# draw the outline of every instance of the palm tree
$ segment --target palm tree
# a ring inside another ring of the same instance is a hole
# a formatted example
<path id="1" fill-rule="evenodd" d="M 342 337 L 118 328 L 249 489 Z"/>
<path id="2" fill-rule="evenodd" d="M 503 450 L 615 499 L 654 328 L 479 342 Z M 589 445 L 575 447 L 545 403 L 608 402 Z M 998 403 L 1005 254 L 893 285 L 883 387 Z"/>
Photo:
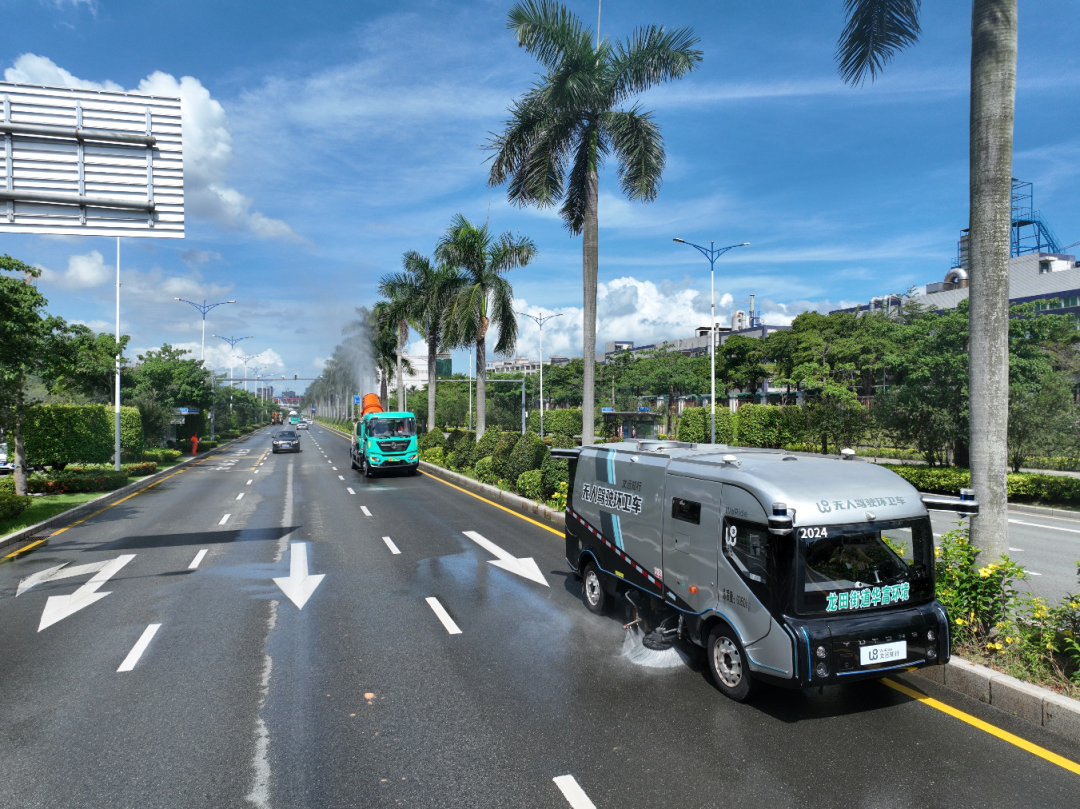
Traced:
<path id="1" fill-rule="evenodd" d="M 412 326 L 426 335 L 428 347 L 428 410 L 427 429 L 435 429 L 436 374 L 436 359 L 438 350 L 443 347 L 442 332 L 442 319 L 452 297 L 462 282 L 462 275 L 457 269 L 443 264 L 435 264 L 414 250 L 404 254 L 402 262 L 403 271 L 383 276 L 378 292 L 393 301 L 401 301 L 408 314 L 408 321 Z"/>
<path id="2" fill-rule="evenodd" d="M 510 270 L 528 265 L 537 255 L 536 245 L 530 239 L 505 232 L 495 240 L 490 233 L 487 223 L 478 228 L 460 214 L 455 216 L 446 234 L 439 240 L 435 253 L 436 259 L 460 271 L 462 280 L 446 311 L 444 320 L 448 345 L 476 344 L 477 383 L 476 387 L 477 439 L 484 434 L 486 423 L 486 336 L 490 326 L 495 325 L 500 331 L 495 353 L 511 356 L 516 344 L 517 326 L 512 287 L 503 275 Z"/>
<path id="3" fill-rule="evenodd" d="M 401 347 L 403 341 L 400 331 L 400 323 L 388 301 L 379 301 L 372 308 L 372 319 L 370 340 L 380 384 L 380 402 L 388 408 L 387 378 L 396 375 L 400 410 L 404 410 L 402 375 L 404 371 L 412 372 L 412 368 L 408 360 L 402 356 Z"/>
<path id="4" fill-rule="evenodd" d="M 517 36 L 518 44 L 534 55 L 547 72 L 511 109 L 504 133 L 493 138 L 488 147 L 494 154 L 489 180 L 493 187 L 509 180 L 508 197 L 513 204 L 547 207 L 562 201 L 561 216 L 572 235 L 583 234 L 583 323 L 584 343 L 583 444 L 593 441 L 597 278 L 598 274 L 598 170 L 607 156 L 615 153 L 622 192 L 632 200 L 647 202 L 656 198 L 665 161 L 662 137 L 651 113 L 634 106 L 628 110 L 615 109 L 654 85 L 683 76 L 700 62 L 703 54 L 693 48 L 699 40 L 690 29 L 667 30 L 653 25 L 637 29 L 629 40 L 615 44 L 595 38 L 565 6 L 548 0 L 527 0 L 511 8 L 507 25 Z"/>
<path id="5" fill-rule="evenodd" d="M 972 524 L 972 541 L 993 559 L 1008 551 L 1006 497 L 1008 405 L 1008 262 L 1010 254 L 1012 157 L 1018 34 L 1017 0 L 972 0 L 971 102 L 969 142 L 970 354 L 969 402 L 970 414 L 970 462 L 972 483 L 981 511 Z M 893 54 L 918 39 L 921 0 L 845 0 L 848 19 L 837 49 L 840 75 L 849 83 L 860 84 L 868 73 L 873 80 Z"/>
<path id="6" fill-rule="evenodd" d="M 403 378 L 403 359 L 408 340 L 410 324 L 409 320 L 411 313 L 411 301 L 403 298 L 390 298 L 375 305 L 376 315 L 384 329 L 396 329 L 395 366 L 397 386 L 398 411 L 405 411 L 405 392 Z"/>

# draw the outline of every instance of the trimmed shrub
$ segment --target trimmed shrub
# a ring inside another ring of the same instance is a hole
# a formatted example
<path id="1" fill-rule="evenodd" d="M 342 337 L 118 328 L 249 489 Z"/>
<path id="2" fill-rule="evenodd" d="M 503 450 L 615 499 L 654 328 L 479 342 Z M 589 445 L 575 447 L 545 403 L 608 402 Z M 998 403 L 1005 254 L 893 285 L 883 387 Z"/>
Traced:
<path id="1" fill-rule="evenodd" d="M 551 448 L 573 448 L 577 446 L 577 443 L 573 436 L 561 433 L 557 433 L 551 435 L 544 439 Z"/>
<path id="2" fill-rule="evenodd" d="M 516 489 L 518 493 L 527 498 L 537 502 L 543 502 L 542 481 L 542 472 L 538 469 L 533 469 L 523 473 L 516 479 Z"/>
<path id="3" fill-rule="evenodd" d="M 444 449 L 442 446 L 434 446 L 422 451 L 421 456 L 423 461 L 439 466 L 445 466 Z"/>
<path id="4" fill-rule="evenodd" d="M 35 473 L 29 476 L 27 489 L 29 493 L 52 494 L 110 491 L 120 488 L 128 483 L 128 475 L 125 471 L 101 470 L 94 470 L 85 472 L 72 472 L 60 471 L 48 473 Z"/>
<path id="5" fill-rule="evenodd" d="M 492 460 L 491 456 L 485 456 L 476 462 L 475 467 L 476 477 L 481 483 L 496 484 L 498 480 L 492 469 Z"/>
<path id="6" fill-rule="evenodd" d="M 495 426 L 487 429 L 481 437 L 476 441 L 471 458 L 471 465 L 476 466 L 479 460 L 485 457 L 492 456 L 500 441 L 503 435 L 503 431 Z"/>
<path id="7" fill-rule="evenodd" d="M 563 409 L 549 410 L 544 410 L 544 428 L 545 434 L 553 434 L 582 435 L 582 409 L 579 407 Z M 533 411 L 529 413 L 528 424 L 528 430 L 539 434 L 540 426 L 540 411 Z M 599 416 L 599 407 L 597 407 L 597 416 Z"/>
<path id="8" fill-rule="evenodd" d="M 492 454 L 492 470 L 499 479 L 507 480 L 510 472 L 510 459 L 517 444 L 522 437 L 521 433 L 505 432 L 501 437 L 495 450 Z"/>
<path id="9" fill-rule="evenodd" d="M 1080 505 L 1080 479 L 1070 477 L 1032 473 L 1008 473 L 1007 478 L 1007 499 L 1011 502 L 1037 502 L 1055 505 Z M 931 467 L 916 465 L 881 464 L 902 477 L 922 492 L 937 493 L 956 496 L 961 488 L 970 487 L 970 470 L 953 467 Z"/>
<path id="10" fill-rule="evenodd" d="M 134 458 L 139 457 L 144 449 L 144 434 L 142 416 L 137 407 L 130 407 L 122 405 L 120 409 L 120 426 L 121 456 L 127 454 Z"/>
<path id="11" fill-rule="evenodd" d="M 177 450 L 165 448 L 144 450 L 142 457 L 143 460 L 162 464 L 176 462 L 181 456 L 181 452 Z"/>
<path id="12" fill-rule="evenodd" d="M 0 520 L 5 520 L 14 518 L 18 516 L 30 505 L 32 498 L 28 496 L 21 496 L 15 495 L 13 491 L 7 491 L 0 489 Z"/>
<path id="13" fill-rule="evenodd" d="M 520 437 L 511 454 L 509 461 L 506 479 L 516 481 L 523 473 L 534 470 L 540 470 L 544 461 L 549 455 L 548 447 L 537 434 L 530 432 Z"/>
<path id="14" fill-rule="evenodd" d="M 740 407 L 736 414 L 737 432 L 737 443 L 744 446 L 768 448 L 780 448 L 791 440 L 799 440 L 800 436 L 789 436 L 785 429 L 790 426 L 790 421 L 784 412 L 785 408 L 781 406 L 746 404 Z M 719 418 L 718 420 L 718 441 L 719 439 Z"/>
<path id="15" fill-rule="evenodd" d="M 454 470 L 462 470 L 470 465 L 476 445 L 475 433 L 468 431 L 455 431 L 453 445 L 452 462 L 448 458 L 448 463 Z"/>
<path id="16" fill-rule="evenodd" d="M 544 461 L 541 467 L 543 496 L 545 500 L 552 498 L 557 491 L 560 484 L 565 487 L 568 483 L 568 461 L 548 456 Z"/>
<path id="17" fill-rule="evenodd" d="M 418 446 L 421 452 L 435 448 L 441 448 L 445 450 L 448 444 L 447 440 L 441 430 L 435 429 L 421 435 L 418 439 Z"/>
<path id="18" fill-rule="evenodd" d="M 23 429 L 23 437 L 28 464 L 35 466 L 62 466 L 74 462 L 100 463 L 108 461 L 113 456 L 114 440 L 113 414 L 107 405 L 39 405 L 27 408 Z"/>
<path id="19" fill-rule="evenodd" d="M 710 412 L 708 407 L 692 407 L 684 410 L 680 416 L 675 440 L 696 443 L 708 443 L 711 438 Z M 716 411 L 716 433 L 717 443 L 724 444 L 731 444 L 735 442 L 735 428 L 737 419 L 726 406 L 718 405 Z"/>
<path id="20" fill-rule="evenodd" d="M 130 476 L 139 477 L 154 474 L 157 470 L 155 462 L 131 462 L 121 464 L 121 470 Z M 72 473 L 90 474 L 101 471 L 113 471 L 113 466 L 109 464 L 72 464 L 65 467 L 64 472 Z"/>

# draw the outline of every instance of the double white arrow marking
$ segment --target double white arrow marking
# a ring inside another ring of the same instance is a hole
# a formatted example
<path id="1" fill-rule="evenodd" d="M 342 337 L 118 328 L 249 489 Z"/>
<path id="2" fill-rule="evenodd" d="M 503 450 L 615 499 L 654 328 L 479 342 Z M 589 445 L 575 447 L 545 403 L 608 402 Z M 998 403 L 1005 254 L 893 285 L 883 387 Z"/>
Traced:
<path id="1" fill-rule="evenodd" d="M 307 548 L 307 542 L 293 542 L 290 546 L 290 576 L 272 579 L 298 608 L 302 609 L 307 601 L 324 578 L 326 574 L 309 575 L 308 571 Z"/>
<path id="2" fill-rule="evenodd" d="M 68 596 L 49 596 L 39 624 L 38 632 L 64 619 L 110 594 L 109 592 L 97 592 L 106 582 L 136 556 L 133 554 L 120 556 L 115 559 L 65 569 L 66 563 L 36 573 L 22 580 L 17 589 L 17 596 L 41 583 L 75 577 L 89 573 L 94 574 L 90 580 Z"/>
<path id="3" fill-rule="evenodd" d="M 489 553 L 498 558 L 494 560 L 489 560 L 491 564 L 545 586 L 550 586 L 542 574 L 534 559 L 530 557 L 522 558 L 516 558 L 508 552 L 502 549 L 475 531 L 464 531 L 465 535 Z"/>

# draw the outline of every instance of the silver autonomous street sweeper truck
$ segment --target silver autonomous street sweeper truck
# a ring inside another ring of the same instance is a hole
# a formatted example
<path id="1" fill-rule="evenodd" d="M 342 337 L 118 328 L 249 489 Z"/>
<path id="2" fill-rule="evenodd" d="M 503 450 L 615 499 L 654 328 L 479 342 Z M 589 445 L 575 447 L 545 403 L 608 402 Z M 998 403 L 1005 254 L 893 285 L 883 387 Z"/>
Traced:
<path id="1" fill-rule="evenodd" d="M 735 700 L 746 700 L 757 681 L 797 688 L 879 677 L 891 671 L 946 663 L 950 657 L 948 616 L 935 597 L 933 536 L 927 508 L 975 515 L 979 507 L 966 489 L 959 498 L 921 496 L 910 484 L 888 469 L 854 459 L 850 449 L 841 458 L 804 455 L 775 450 L 641 440 L 552 452 L 569 460 L 570 480 L 565 533 L 567 562 L 582 581 L 585 603 L 592 612 L 606 612 L 615 597 L 625 597 L 646 633 L 645 646 L 663 650 L 679 639 L 702 646 L 718 689 Z"/>

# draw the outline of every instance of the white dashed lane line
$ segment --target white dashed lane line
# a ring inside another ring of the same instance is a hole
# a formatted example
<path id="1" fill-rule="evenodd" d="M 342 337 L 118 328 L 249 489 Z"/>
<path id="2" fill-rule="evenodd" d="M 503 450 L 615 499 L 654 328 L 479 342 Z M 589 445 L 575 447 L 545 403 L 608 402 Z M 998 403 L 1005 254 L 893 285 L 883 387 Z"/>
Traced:
<path id="1" fill-rule="evenodd" d="M 572 775 L 566 775 L 553 778 L 553 781 L 560 790 L 570 806 L 574 809 L 596 809 L 595 805 L 589 798 Z"/>
<path id="2" fill-rule="evenodd" d="M 245 485 L 251 485 L 252 481 L 252 480 L 249 479 L 246 483 Z"/>
<path id="3" fill-rule="evenodd" d="M 381 537 L 385 543 L 392 554 L 397 555 L 401 553 L 401 552 L 389 536 Z"/>
<path id="4" fill-rule="evenodd" d="M 460 629 L 447 612 L 441 603 L 434 597 L 427 597 L 426 602 L 444 626 L 450 635 L 462 634 Z"/>
<path id="5" fill-rule="evenodd" d="M 365 516 L 369 517 L 373 516 L 369 510 L 366 506 L 361 506 L 361 509 Z"/>
<path id="6" fill-rule="evenodd" d="M 351 495 L 355 495 L 355 491 L 351 488 L 347 487 L 347 490 Z"/>
<path id="7" fill-rule="evenodd" d="M 197 569 L 209 550 L 207 549 L 201 549 L 196 555 L 193 560 L 189 565 L 188 569 L 193 570 Z"/>
<path id="8" fill-rule="evenodd" d="M 144 631 L 142 635 L 117 670 L 117 672 L 125 672 L 133 670 L 135 666 L 146 649 L 159 628 L 162 624 L 150 624 Z"/>
<path id="9" fill-rule="evenodd" d="M 239 500 L 243 498 L 244 494 L 243 492 L 242 492 L 237 495 L 236 500 Z"/>
<path id="10" fill-rule="evenodd" d="M 227 522 L 231 515 L 231 514 L 226 513 L 221 519 L 218 524 L 223 525 Z"/>
<path id="11" fill-rule="evenodd" d="M 1062 531 L 1080 534 L 1080 530 L 1050 525 L 1038 524 L 1019 520 L 1009 519 L 1009 523 L 1041 528 L 1044 529 Z"/>
<path id="12" fill-rule="evenodd" d="M 343 476 L 339 474 L 339 476 L 338 474 L 339 480 L 344 480 L 344 478 Z"/>

